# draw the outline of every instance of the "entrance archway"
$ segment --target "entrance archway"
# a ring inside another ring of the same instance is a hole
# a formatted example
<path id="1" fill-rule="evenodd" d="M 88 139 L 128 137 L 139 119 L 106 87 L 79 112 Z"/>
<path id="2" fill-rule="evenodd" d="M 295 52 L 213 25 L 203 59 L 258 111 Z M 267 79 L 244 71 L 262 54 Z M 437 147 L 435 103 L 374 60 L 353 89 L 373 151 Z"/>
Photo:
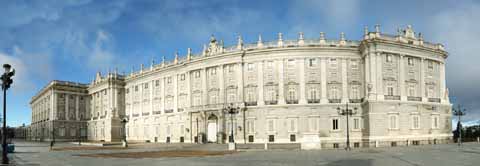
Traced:
<path id="1" fill-rule="evenodd" d="M 218 122 L 218 118 L 215 114 L 211 114 L 208 118 L 207 125 L 207 141 L 210 142 L 216 143 L 217 142 Z"/>

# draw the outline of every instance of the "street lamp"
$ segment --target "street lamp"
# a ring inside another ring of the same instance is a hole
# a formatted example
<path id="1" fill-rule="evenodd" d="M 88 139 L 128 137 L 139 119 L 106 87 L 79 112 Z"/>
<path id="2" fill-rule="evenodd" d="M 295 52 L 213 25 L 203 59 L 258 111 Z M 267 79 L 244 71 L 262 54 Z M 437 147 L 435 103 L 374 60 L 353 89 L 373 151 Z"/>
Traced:
<path id="1" fill-rule="evenodd" d="M 4 74 L 1 76 L 3 95 L 3 126 L 2 131 L 3 135 L 2 140 L 2 149 L 3 147 L 2 156 L 2 164 L 8 164 L 9 162 L 7 154 L 7 149 L 6 136 L 7 138 L 6 129 L 6 92 L 8 88 L 9 90 L 11 83 L 12 85 L 13 81 L 11 78 L 12 77 L 15 75 L 15 70 L 10 67 L 12 66 L 8 64 L 4 64 L 3 67 L 5 70 Z"/>
<path id="2" fill-rule="evenodd" d="M 351 115 L 358 113 L 356 112 L 357 108 L 358 107 L 354 107 L 353 110 L 348 108 L 348 102 L 346 103 L 346 107 L 347 108 L 343 109 L 339 107 L 337 107 L 337 110 L 340 115 L 345 115 L 346 117 L 347 131 L 347 135 L 346 146 L 347 144 L 346 150 L 351 150 L 350 146 L 349 131 L 349 116 L 353 116 Z"/>
<path id="3" fill-rule="evenodd" d="M 458 140 L 457 143 L 458 141 L 458 146 L 461 146 L 461 136 L 462 138 L 461 133 L 462 128 L 461 121 L 461 116 L 467 115 L 466 114 L 466 109 L 463 108 L 462 110 L 461 105 L 456 106 L 458 107 L 457 109 L 453 108 L 452 107 L 453 113 L 456 116 L 458 116 L 458 119 L 459 127 L 461 127 L 457 129 L 459 134 Z"/>
<path id="4" fill-rule="evenodd" d="M 229 141 L 230 143 L 234 143 L 234 132 L 233 119 L 233 115 L 238 113 L 240 109 L 240 107 L 234 107 L 232 103 L 230 103 L 227 107 L 223 109 L 223 110 L 229 114 L 230 114 L 231 124 L 231 133 Z"/>
<path id="5" fill-rule="evenodd" d="M 126 135 L 126 123 L 129 121 L 127 120 L 129 119 L 125 118 L 121 120 L 121 122 L 123 126 L 124 131 L 123 134 L 123 147 L 127 148 L 128 146 Z"/>

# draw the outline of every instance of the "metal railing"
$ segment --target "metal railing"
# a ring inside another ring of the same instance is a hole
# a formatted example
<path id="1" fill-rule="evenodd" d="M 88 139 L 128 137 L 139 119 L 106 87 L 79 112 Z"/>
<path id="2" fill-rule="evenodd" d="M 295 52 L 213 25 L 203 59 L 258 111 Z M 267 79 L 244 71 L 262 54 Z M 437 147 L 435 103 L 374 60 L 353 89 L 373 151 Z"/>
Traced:
<path id="1" fill-rule="evenodd" d="M 440 98 L 428 98 L 428 102 L 435 102 L 440 103 L 441 99 L 440 101 Z"/>
<path id="2" fill-rule="evenodd" d="M 384 95 L 384 99 L 387 100 L 400 100 L 400 96 L 396 95 Z"/>
<path id="3" fill-rule="evenodd" d="M 407 96 L 407 101 L 422 101 L 422 97 L 421 97 Z"/>

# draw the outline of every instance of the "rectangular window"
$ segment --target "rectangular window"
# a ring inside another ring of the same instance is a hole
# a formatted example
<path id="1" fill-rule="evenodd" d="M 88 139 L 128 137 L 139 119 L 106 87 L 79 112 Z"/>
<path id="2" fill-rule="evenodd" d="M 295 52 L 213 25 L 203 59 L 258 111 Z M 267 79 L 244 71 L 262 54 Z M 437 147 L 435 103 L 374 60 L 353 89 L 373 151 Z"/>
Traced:
<path id="1" fill-rule="evenodd" d="M 273 61 L 268 61 L 267 63 L 267 67 L 270 68 L 274 67 L 273 66 Z"/>
<path id="2" fill-rule="evenodd" d="M 296 126 L 297 120 L 294 118 L 292 118 L 288 121 L 290 121 L 290 125 L 289 132 L 295 132 L 296 130 L 296 128 L 297 124 Z"/>
<path id="3" fill-rule="evenodd" d="M 313 58 L 311 59 L 309 59 L 309 67 L 315 67 L 317 64 L 317 60 Z"/>
<path id="4" fill-rule="evenodd" d="M 268 139 L 270 143 L 271 142 L 274 142 L 275 140 L 275 136 L 273 135 L 269 135 Z"/>
<path id="5" fill-rule="evenodd" d="M 172 79 L 171 78 L 173 77 L 167 77 L 167 82 L 168 84 L 172 83 Z"/>
<path id="6" fill-rule="evenodd" d="M 210 74 L 212 75 L 216 75 L 216 68 L 210 68 Z"/>
<path id="7" fill-rule="evenodd" d="M 148 89 L 148 83 L 144 83 L 144 89 Z"/>
<path id="8" fill-rule="evenodd" d="M 295 66 L 295 60 L 293 59 L 289 59 L 287 62 L 288 68 L 294 68 Z"/>
<path id="9" fill-rule="evenodd" d="M 249 135 L 248 138 L 248 142 L 252 143 L 253 141 L 254 143 L 254 136 L 253 135 Z"/>
<path id="10" fill-rule="evenodd" d="M 353 129 L 360 129 L 360 120 L 358 118 L 354 118 L 354 122 Z"/>
<path id="11" fill-rule="evenodd" d="M 356 61 L 351 61 L 351 69 L 354 70 L 358 70 L 358 62 Z"/>
<path id="12" fill-rule="evenodd" d="M 160 81 L 159 80 L 155 80 L 155 85 L 156 87 L 160 86 Z"/>
<path id="13" fill-rule="evenodd" d="M 228 65 L 228 70 L 231 74 L 234 70 L 234 65 Z"/>
<path id="14" fill-rule="evenodd" d="M 415 92 L 415 88 L 414 85 L 410 85 L 408 91 L 408 95 L 411 96 L 416 96 Z"/>
<path id="15" fill-rule="evenodd" d="M 183 81 L 185 80 L 185 74 L 181 74 L 180 76 L 180 80 Z"/>
<path id="16" fill-rule="evenodd" d="M 387 86 L 387 95 L 392 96 L 394 95 L 393 90 L 394 92 L 393 87 L 389 86 L 388 88 Z"/>
<path id="17" fill-rule="evenodd" d="M 420 123 L 419 120 L 420 120 L 418 115 L 416 115 L 412 117 L 413 124 L 411 125 L 413 125 L 412 128 L 415 129 L 419 129 L 420 128 L 419 123 Z"/>
<path id="18" fill-rule="evenodd" d="M 253 63 L 248 63 L 247 66 L 247 70 L 249 71 L 253 71 L 254 65 Z"/>
<path id="19" fill-rule="evenodd" d="M 439 127 L 439 117 L 438 116 L 434 116 L 432 119 L 432 128 L 434 129 L 438 129 Z"/>
<path id="20" fill-rule="evenodd" d="M 275 120 L 271 119 L 269 120 L 268 121 L 268 131 L 273 132 L 274 130 L 274 121 Z"/>
<path id="21" fill-rule="evenodd" d="M 392 55 L 387 55 L 386 58 L 386 62 L 390 63 L 391 61 L 392 63 Z"/>
<path id="22" fill-rule="evenodd" d="M 414 66 L 414 62 L 413 58 L 409 57 L 408 60 L 408 65 L 410 66 Z"/>
<path id="23" fill-rule="evenodd" d="M 296 135 L 295 134 L 291 134 L 290 137 L 290 142 L 295 142 L 296 140 Z"/>
<path id="24" fill-rule="evenodd" d="M 395 115 L 390 115 L 389 120 L 390 118 L 390 123 L 389 128 L 392 129 L 397 129 L 397 122 L 398 124 L 397 120 L 397 116 Z"/>
<path id="25" fill-rule="evenodd" d="M 194 74 L 195 78 L 200 78 L 200 71 L 195 71 Z"/>
<path id="26" fill-rule="evenodd" d="M 338 149 L 339 147 L 339 143 L 333 143 L 333 148 Z"/>
<path id="27" fill-rule="evenodd" d="M 338 130 L 339 128 L 338 123 L 338 119 L 332 119 L 332 130 Z"/>

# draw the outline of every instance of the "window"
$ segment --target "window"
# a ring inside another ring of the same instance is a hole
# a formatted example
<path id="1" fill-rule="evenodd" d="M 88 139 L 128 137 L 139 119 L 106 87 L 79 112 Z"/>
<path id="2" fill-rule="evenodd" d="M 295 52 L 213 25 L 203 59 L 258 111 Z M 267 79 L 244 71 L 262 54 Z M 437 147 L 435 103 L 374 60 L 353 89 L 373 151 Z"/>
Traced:
<path id="1" fill-rule="evenodd" d="M 247 126 L 246 130 L 247 128 L 247 133 L 254 133 L 255 132 L 254 127 L 255 129 L 254 122 L 253 120 L 248 120 L 247 122 Z"/>
<path id="2" fill-rule="evenodd" d="M 247 70 L 249 71 L 253 71 L 254 65 L 253 63 L 248 63 L 247 66 Z"/>
<path id="3" fill-rule="evenodd" d="M 338 149 L 339 147 L 339 143 L 333 143 L 333 148 Z"/>
<path id="4" fill-rule="evenodd" d="M 270 143 L 271 142 L 274 142 L 275 140 L 275 136 L 273 135 L 269 135 L 268 139 Z"/>
<path id="5" fill-rule="evenodd" d="M 216 68 L 210 68 L 210 74 L 212 75 L 216 75 Z"/>
<path id="6" fill-rule="evenodd" d="M 289 125 L 290 129 L 289 127 L 289 132 L 296 132 L 297 130 L 296 125 L 297 127 L 296 123 L 297 125 L 297 120 L 294 118 L 290 118 L 289 121 Z"/>
<path id="7" fill-rule="evenodd" d="M 180 76 L 180 80 L 183 81 L 185 80 L 185 74 L 181 74 Z"/>
<path id="8" fill-rule="evenodd" d="M 332 119 L 332 130 L 338 130 L 339 128 L 338 123 L 338 119 Z"/>
<path id="9" fill-rule="evenodd" d="M 358 86 L 352 86 L 352 92 L 351 96 L 352 94 L 351 98 L 354 99 L 359 99 L 360 97 L 359 93 Z"/>
<path id="10" fill-rule="evenodd" d="M 308 99 L 310 100 L 314 100 L 311 102 L 309 100 L 309 104 L 310 103 L 315 103 L 315 100 L 317 100 L 317 90 L 315 88 L 311 88 L 313 89 L 310 89 Z"/>
<path id="11" fill-rule="evenodd" d="M 254 136 L 253 135 L 249 135 L 248 138 L 248 142 L 252 143 L 253 141 L 254 143 Z"/>
<path id="12" fill-rule="evenodd" d="M 392 55 L 387 55 L 386 58 L 386 62 L 390 63 L 391 61 L 392 63 Z"/>
<path id="13" fill-rule="evenodd" d="M 102 90 L 104 91 L 104 95 L 107 95 L 107 90 Z"/>
<path id="14" fill-rule="evenodd" d="M 157 88 L 160 84 L 160 81 L 159 80 L 155 80 L 155 85 Z"/>
<path id="15" fill-rule="evenodd" d="M 360 143 L 359 142 L 355 142 L 354 144 L 354 148 L 359 148 L 360 147 Z"/>
<path id="16" fill-rule="evenodd" d="M 231 74 L 234 70 L 234 65 L 228 65 L 228 70 Z"/>
<path id="17" fill-rule="evenodd" d="M 337 59 L 333 58 L 332 58 L 330 59 L 330 63 L 329 63 L 331 68 L 337 68 Z"/>
<path id="18" fill-rule="evenodd" d="M 433 70 L 433 64 L 434 66 L 433 61 L 428 61 L 428 68 L 429 70 Z"/>
<path id="19" fill-rule="evenodd" d="M 387 89 L 387 95 L 389 96 L 393 96 L 394 95 L 393 91 L 394 91 L 392 86 L 388 86 Z"/>
<path id="20" fill-rule="evenodd" d="M 308 64 L 309 62 L 309 67 L 315 67 L 317 64 L 317 60 L 313 58 L 311 59 L 309 59 Z"/>
<path id="21" fill-rule="evenodd" d="M 332 86 L 330 90 L 330 99 L 339 99 L 339 97 L 338 92 L 339 94 L 337 87 L 336 86 Z"/>
<path id="22" fill-rule="evenodd" d="M 398 125 L 397 127 L 398 121 L 398 115 L 390 115 L 389 120 L 390 124 L 389 125 L 389 129 L 398 129 Z"/>
<path id="23" fill-rule="evenodd" d="M 393 142 L 395 141 L 391 142 L 391 147 L 396 147 L 397 146 L 397 142 Z"/>
<path id="24" fill-rule="evenodd" d="M 414 66 L 414 62 L 413 58 L 409 57 L 408 60 L 408 65 L 410 66 Z"/>
<path id="25" fill-rule="evenodd" d="M 358 62 L 356 61 L 351 61 L 351 69 L 356 70 L 358 70 Z"/>
<path id="26" fill-rule="evenodd" d="M 295 66 L 295 60 L 293 59 L 289 59 L 287 63 L 289 69 L 290 68 L 294 68 Z"/>
<path id="27" fill-rule="evenodd" d="M 267 67 L 270 68 L 274 67 L 273 66 L 273 61 L 268 61 L 267 63 Z"/>
<path id="28" fill-rule="evenodd" d="M 357 118 L 352 119 L 354 120 L 353 129 L 357 130 L 360 129 L 360 120 L 361 119 Z"/>
<path id="29" fill-rule="evenodd" d="M 148 89 L 148 83 L 144 83 L 144 89 Z"/>
<path id="30" fill-rule="evenodd" d="M 419 122 L 420 124 L 419 120 L 420 120 L 418 115 L 414 115 L 412 118 L 412 122 L 413 120 L 412 124 L 412 128 L 415 129 L 419 129 L 420 128 L 419 124 L 420 126 Z"/>
<path id="31" fill-rule="evenodd" d="M 138 89 L 138 85 L 135 86 L 135 90 L 137 93 Z"/>
<path id="32" fill-rule="evenodd" d="M 172 81 L 171 77 L 167 77 L 167 82 L 168 84 L 172 83 Z"/>
<path id="33" fill-rule="evenodd" d="M 195 71 L 194 74 L 195 78 L 200 78 L 200 71 Z"/>
<path id="34" fill-rule="evenodd" d="M 408 90 L 408 95 L 411 96 L 416 96 L 415 91 L 415 85 L 409 85 Z"/>
<path id="35" fill-rule="evenodd" d="M 296 140 L 296 135 L 295 134 L 291 134 L 290 137 L 290 142 L 295 142 Z"/>
<path id="36" fill-rule="evenodd" d="M 439 117 L 437 116 L 433 116 L 432 121 L 432 128 L 434 129 L 438 129 L 439 127 Z"/>
<path id="37" fill-rule="evenodd" d="M 274 121 L 275 120 L 272 119 L 268 120 L 268 131 L 273 132 L 275 130 L 274 127 Z"/>
<path id="38" fill-rule="evenodd" d="M 309 123 L 308 125 L 309 131 L 313 132 L 317 132 L 318 130 L 318 126 L 319 118 L 315 117 L 313 118 L 309 118 Z"/>

